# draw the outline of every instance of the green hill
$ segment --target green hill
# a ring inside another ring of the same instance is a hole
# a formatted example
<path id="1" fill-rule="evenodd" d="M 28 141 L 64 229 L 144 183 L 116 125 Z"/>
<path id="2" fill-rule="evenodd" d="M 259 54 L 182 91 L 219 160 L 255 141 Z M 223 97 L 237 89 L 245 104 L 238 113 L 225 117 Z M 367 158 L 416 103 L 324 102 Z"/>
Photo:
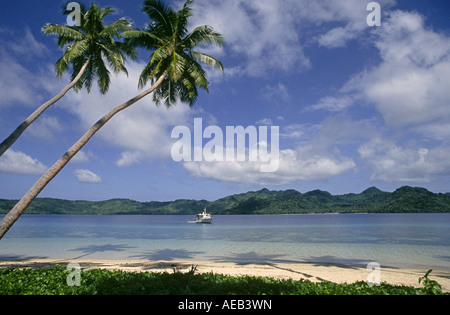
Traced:
<path id="1" fill-rule="evenodd" d="M 273 191 L 266 189 L 228 196 L 211 202 L 204 200 L 178 200 L 166 202 L 140 202 L 127 199 L 116 199 L 95 202 L 89 201 L 74 201 L 45 198 L 37 198 L 29 207 L 25 213 L 32 214 L 143 214 L 151 215 L 164 214 L 182 214 L 187 215 L 199 213 L 205 207 L 213 214 L 296 214 L 319 213 L 403 213 L 450 212 L 450 194 L 433 193 L 424 188 L 404 186 L 391 193 L 382 191 L 375 187 L 371 187 L 358 194 L 331 195 L 329 192 L 318 190 L 302 193 L 295 190 Z M 17 201 L 0 199 L 0 213 L 5 214 L 12 208 Z"/>

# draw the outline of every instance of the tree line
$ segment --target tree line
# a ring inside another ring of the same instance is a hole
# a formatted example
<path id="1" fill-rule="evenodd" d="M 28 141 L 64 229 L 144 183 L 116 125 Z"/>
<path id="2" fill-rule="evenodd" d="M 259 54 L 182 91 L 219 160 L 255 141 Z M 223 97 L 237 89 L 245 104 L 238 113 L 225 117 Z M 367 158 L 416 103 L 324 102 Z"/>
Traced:
<path id="1" fill-rule="evenodd" d="M 391 193 L 382 191 L 374 187 L 367 189 L 361 193 L 357 194 L 331 195 L 329 192 L 318 190 L 302 193 L 295 190 L 272 191 L 265 189 L 227 196 L 214 201 L 200 200 L 179 200 L 163 202 L 154 201 L 142 202 L 126 199 L 115 199 L 95 202 L 87 201 L 74 201 L 45 198 L 38 198 L 31 204 L 27 212 L 31 214 L 56 214 L 115 215 L 195 215 L 206 207 L 208 211 L 214 215 L 273 214 L 309 214 L 332 213 L 441 213 L 450 212 L 450 194 L 439 194 L 433 193 L 423 188 L 404 186 Z M 0 213 L 6 213 L 17 201 L 0 199 Z"/>

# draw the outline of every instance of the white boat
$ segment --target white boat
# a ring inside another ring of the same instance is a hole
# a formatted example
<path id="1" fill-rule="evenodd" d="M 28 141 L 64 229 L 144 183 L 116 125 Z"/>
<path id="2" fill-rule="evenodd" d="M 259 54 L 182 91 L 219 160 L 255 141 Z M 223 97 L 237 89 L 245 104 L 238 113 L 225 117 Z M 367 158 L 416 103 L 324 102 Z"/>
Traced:
<path id="1" fill-rule="evenodd" d="M 206 209 L 205 207 L 203 213 L 201 213 L 197 214 L 196 219 L 192 221 L 187 221 L 190 223 L 208 224 L 211 224 L 212 222 L 212 217 L 208 212 L 207 214 Z"/>

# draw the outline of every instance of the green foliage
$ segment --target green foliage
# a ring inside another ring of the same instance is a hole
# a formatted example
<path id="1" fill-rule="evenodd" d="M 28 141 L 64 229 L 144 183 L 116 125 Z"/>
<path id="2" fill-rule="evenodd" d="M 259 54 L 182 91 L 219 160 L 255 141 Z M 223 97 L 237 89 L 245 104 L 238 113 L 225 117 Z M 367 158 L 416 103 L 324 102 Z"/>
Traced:
<path id="1" fill-rule="evenodd" d="M 441 286 L 437 281 L 429 279 L 429 275 L 431 274 L 432 270 L 429 270 L 425 275 L 424 277 L 419 278 L 419 284 L 422 283 L 424 287 L 423 290 L 426 294 L 433 295 L 441 295 L 442 293 L 442 288 Z"/>
<path id="2" fill-rule="evenodd" d="M 374 187 L 368 189 L 359 194 L 332 195 L 328 192 L 317 190 L 305 193 L 301 193 L 295 190 L 275 191 L 270 191 L 266 189 L 228 196 L 212 202 L 204 200 L 179 200 L 168 202 L 139 202 L 127 199 L 116 199 L 98 202 L 61 200 L 57 199 L 35 199 L 26 212 L 30 214 L 139 214 L 156 215 L 160 214 L 187 215 L 195 214 L 207 207 L 208 211 L 214 214 L 295 214 L 322 213 L 400 213 L 409 212 L 416 213 L 439 212 L 450 212 L 450 194 L 435 194 L 423 188 L 406 187 L 398 188 L 394 193 L 384 192 Z M 17 201 L 0 199 L 0 213 L 7 213 Z"/>
<path id="3" fill-rule="evenodd" d="M 357 282 L 353 284 L 338 284 L 324 281 L 317 283 L 302 279 L 297 281 L 291 279 L 285 280 L 261 277 L 246 276 L 234 277 L 211 273 L 195 274 L 197 268 L 193 266 L 186 274 L 174 269 L 174 273 L 128 272 L 116 270 L 94 269 L 81 271 L 81 286 L 68 286 L 66 280 L 69 273 L 63 265 L 47 269 L 0 269 L 0 295 L 7 295 L 232 295 L 236 294 L 241 295 L 412 295 L 443 294 L 440 285 L 436 282 L 428 279 L 429 271 L 422 279 L 425 288 L 415 288 L 407 286 L 396 286 L 384 283 L 379 286 L 370 286 L 364 282 Z"/>
<path id="4" fill-rule="evenodd" d="M 104 23 L 103 19 L 110 14 L 115 13 L 114 9 L 108 7 L 100 8 L 92 3 L 89 9 L 82 7 L 81 25 L 77 26 L 71 26 L 48 23 L 42 27 L 42 32 L 47 35 L 53 35 L 57 36 L 58 46 L 64 50 L 64 55 L 56 62 L 55 69 L 58 76 L 62 76 L 72 65 L 72 73 L 71 80 L 74 80 L 80 72 L 86 62 L 88 62 L 87 67 L 80 79 L 74 86 L 75 91 L 79 91 L 85 86 L 89 93 L 92 86 L 93 80 L 97 80 L 98 86 L 101 93 L 104 94 L 108 91 L 110 84 L 110 72 L 107 67 L 107 65 L 116 73 L 124 72 L 128 74 L 125 64 L 125 56 L 135 59 L 137 55 L 136 50 L 130 46 L 118 41 L 121 37 L 121 33 L 131 29 L 132 22 L 126 18 L 122 18 L 111 24 Z M 64 15 L 71 12 L 64 11 Z"/>
<path id="5" fill-rule="evenodd" d="M 152 93 L 153 101 L 157 104 L 163 102 L 168 107 L 174 105 L 178 99 L 192 107 L 198 98 L 198 88 L 209 91 L 209 83 L 206 71 L 202 68 L 201 63 L 223 71 L 223 66 L 221 62 L 208 55 L 195 51 L 197 48 L 214 45 L 222 47 L 224 43 L 222 35 L 216 32 L 209 26 L 200 26 L 188 33 L 189 19 L 192 15 L 192 6 L 193 0 L 186 1 L 181 9 L 176 11 L 164 3 L 158 0 L 145 0 L 143 6 L 143 12 L 148 15 L 150 20 L 145 29 L 137 29 L 124 32 L 124 36 L 127 37 L 127 43 L 133 47 L 138 47 L 150 50 L 149 62 L 141 73 L 138 86 L 142 88 L 149 82 L 164 76 L 164 80 L 158 88 Z"/>

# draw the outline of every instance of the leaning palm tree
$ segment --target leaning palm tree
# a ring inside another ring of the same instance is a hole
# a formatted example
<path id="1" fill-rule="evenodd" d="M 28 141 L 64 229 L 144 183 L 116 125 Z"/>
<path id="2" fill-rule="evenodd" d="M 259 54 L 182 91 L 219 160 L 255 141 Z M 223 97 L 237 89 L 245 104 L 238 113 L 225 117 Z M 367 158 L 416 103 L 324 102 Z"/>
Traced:
<path id="1" fill-rule="evenodd" d="M 198 88 L 208 91 L 208 84 L 207 75 L 200 62 L 223 71 L 221 62 L 208 55 L 194 51 L 196 47 L 214 44 L 221 47 L 224 39 L 209 26 L 200 26 L 188 33 L 188 18 L 192 16 L 191 4 L 194 0 L 187 0 L 181 10 L 176 11 L 157 0 L 145 0 L 144 5 L 144 12 L 151 18 L 151 23 L 144 29 L 124 32 L 124 35 L 129 38 L 128 43 L 134 46 L 144 47 L 152 51 L 148 63 L 142 72 L 139 81 L 139 86 L 143 87 L 151 80 L 151 87 L 124 103 L 111 110 L 89 129 L 32 187 L 4 218 L 0 224 L 0 240 L 4 235 L 30 204 L 45 187 L 96 133 L 112 118 L 118 113 L 134 104 L 149 94 L 153 93 L 153 100 L 157 103 L 164 102 L 167 107 L 173 106 L 178 99 L 192 107 L 198 96 Z"/>
<path id="2" fill-rule="evenodd" d="M 114 12 L 114 9 L 107 7 L 101 9 L 95 5 L 91 5 L 88 11 L 82 8 L 81 26 L 72 26 L 52 24 L 48 23 L 42 28 L 42 32 L 47 35 L 56 35 L 58 39 L 58 47 L 65 49 L 64 55 L 56 62 L 55 68 L 57 76 L 61 77 L 72 66 L 71 82 L 57 95 L 42 105 L 11 133 L 0 145 L 0 156 L 11 146 L 32 123 L 48 108 L 59 100 L 71 89 L 78 91 L 84 87 L 90 92 L 92 83 L 96 78 L 100 92 L 104 94 L 108 91 L 110 83 L 110 73 L 106 65 L 105 60 L 115 73 L 123 72 L 127 73 L 124 63 L 125 55 L 135 59 L 136 55 L 135 49 L 124 43 L 113 40 L 120 37 L 123 32 L 131 29 L 131 22 L 124 17 L 109 25 L 105 24 L 103 20 L 106 16 Z"/>

